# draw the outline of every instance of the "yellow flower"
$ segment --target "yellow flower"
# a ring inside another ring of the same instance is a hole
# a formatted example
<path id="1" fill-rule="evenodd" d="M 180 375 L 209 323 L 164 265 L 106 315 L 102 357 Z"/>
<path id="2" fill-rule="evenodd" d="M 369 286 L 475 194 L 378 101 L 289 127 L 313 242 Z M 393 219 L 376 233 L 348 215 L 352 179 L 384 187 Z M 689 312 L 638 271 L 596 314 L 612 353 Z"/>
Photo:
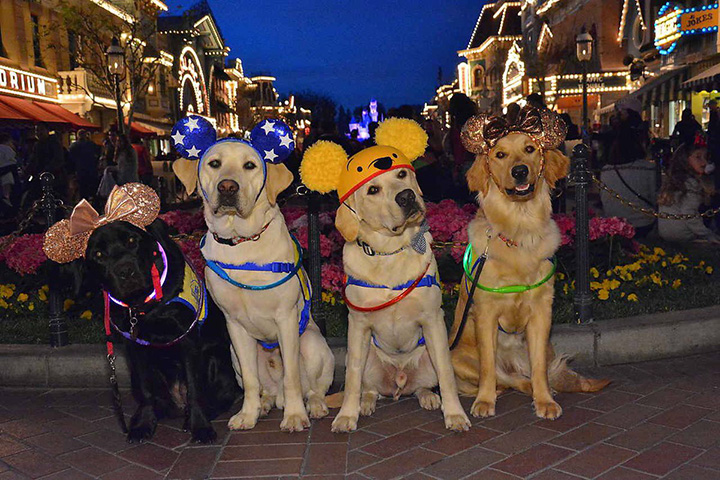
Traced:
<path id="1" fill-rule="evenodd" d="M 609 298 L 609 294 L 608 290 L 604 289 L 600 289 L 598 293 L 598 298 L 601 300 L 606 300 Z"/>
<path id="2" fill-rule="evenodd" d="M 599 272 L 597 268 L 593 267 L 589 271 L 593 278 L 598 278 L 599 276 Z"/>
<path id="3" fill-rule="evenodd" d="M 627 296 L 627 300 L 630 301 L 637 302 L 638 300 L 638 298 L 636 294 L 632 293 Z"/>
<path id="4" fill-rule="evenodd" d="M 623 298 L 625 297 L 625 292 L 621 292 L 621 293 L 620 297 Z"/>
<path id="5" fill-rule="evenodd" d="M 653 283 L 657 284 L 658 286 L 662 286 L 663 284 L 662 280 L 659 273 L 655 272 L 654 272 L 650 275 L 650 279 L 651 279 Z"/>
<path id="6" fill-rule="evenodd" d="M 7 285 L 0 285 L 0 298 L 9 298 L 13 295 L 13 290 Z"/>
<path id="7" fill-rule="evenodd" d="M 713 272 L 713 267 L 711 266 L 709 266 L 705 268 L 705 273 L 708 274 L 712 274 Z"/>
<path id="8" fill-rule="evenodd" d="M 24 302 L 28 300 L 28 295 L 24 293 L 20 293 L 17 298 L 18 301 L 20 302 Z"/>
<path id="9" fill-rule="evenodd" d="M 659 247 L 655 247 L 652 252 L 656 255 L 662 256 L 666 255 L 666 253 L 663 249 Z"/>
<path id="10" fill-rule="evenodd" d="M 664 260 L 661 264 L 662 267 L 667 267 L 667 262 L 665 261 Z"/>
<path id="11" fill-rule="evenodd" d="M 564 284 L 563 286 L 563 290 L 564 294 L 568 295 L 569 288 L 568 284 Z"/>
<path id="12" fill-rule="evenodd" d="M 3 299 L 0 299 L 0 308 L 7 309 L 9 306 L 7 302 Z"/>
<path id="13" fill-rule="evenodd" d="M 558 280 L 564 280 L 566 275 L 561 272 L 557 272 L 557 276 Z"/>
<path id="14" fill-rule="evenodd" d="M 679 279 L 675 279 L 672 284 L 672 288 L 675 289 L 679 288 L 682 284 L 681 280 Z"/>
<path id="15" fill-rule="evenodd" d="M 89 310 L 84 310 L 80 316 L 81 319 L 90 320 L 92 317 L 92 312 Z"/>
<path id="16" fill-rule="evenodd" d="M 42 301 L 44 302 L 47 301 L 47 295 L 45 290 L 41 288 L 42 289 L 38 290 L 38 298 Z"/>
<path id="17" fill-rule="evenodd" d="M 28 306 L 28 310 L 31 311 L 33 311 L 35 307 L 33 302 L 30 302 Z"/>
<path id="18" fill-rule="evenodd" d="M 50 285 L 46 284 L 41 287 L 41 290 L 45 291 L 47 293 L 49 290 L 49 286 Z"/>
<path id="19" fill-rule="evenodd" d="M 671 258 L 671 263 L 674 264 L 680 263 L 683 259 L 681 254 L 677 254 Z"/>
<path id="20" fill-rule="evenodd" d="M 64 311 L 68 311 L 74 304 L 75 302 L 71 299 L 66 299 L 64 302 L 63 307 Z"/>
<path id="21" fill-rule="evenodd" d="M 600 282 L 592 281 L 594 282 L 590 282 L 590 286 L 591 290 L 598 290 L 602 288 L 602 284 Z"/>

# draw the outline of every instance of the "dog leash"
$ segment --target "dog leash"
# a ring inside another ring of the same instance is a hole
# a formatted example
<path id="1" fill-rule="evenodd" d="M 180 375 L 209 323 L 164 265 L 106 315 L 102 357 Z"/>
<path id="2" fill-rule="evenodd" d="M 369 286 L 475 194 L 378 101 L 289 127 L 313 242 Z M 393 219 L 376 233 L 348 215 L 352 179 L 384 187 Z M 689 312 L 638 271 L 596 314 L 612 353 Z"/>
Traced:
<path id="1" fill-rule="evenodd" d="M 431 262 L 429 262 L 419 277 L 416 278 L 402 293 L 390 300 L 379 305 L 371 307 L 363 307 L 356 305 L 349 301 L 346 295 L 346 289 L 349 284 L 347 276 L 346 277 L 341 293 L 343 299 L 350 309 L 362 312 L 372 312 L 384 309 L 400 301 L 409 295 L 421 282 L 425 278 Z M 405 287 L 403 285 L 399 287 Z"/>

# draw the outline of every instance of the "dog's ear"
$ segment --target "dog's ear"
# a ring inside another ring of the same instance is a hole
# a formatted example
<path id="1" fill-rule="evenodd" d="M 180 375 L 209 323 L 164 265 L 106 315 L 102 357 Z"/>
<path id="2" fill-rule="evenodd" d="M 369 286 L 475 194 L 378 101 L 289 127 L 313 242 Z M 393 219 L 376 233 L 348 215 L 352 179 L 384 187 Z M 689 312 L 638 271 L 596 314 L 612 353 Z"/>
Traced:
<path id="1" fill-rule="evenodd" d="M 275 205 L 278 195 L 290 186 L 294 179 L 293 175 L 284 164 L 273 164 L 267 163 L 267 176 L 266 189 L 268 200 L 271 205 Z"/>
<path id="2" fill-rule="evenodd" d="M 186 189 L 188 195 L 192 194 L 195 191 L 198 179 L 197 173 L 198 161 L 189 160 L 184 158 L 179 158 L 172 163 L 172 167 L 175 174 L 180 180 Z"/>
<path id="3" fill-rule="evenodd" d="M 545 151 L 545 169 L 544 176 L 550 188 L 554 188 L 556 182 L 561 179 L 564 178 L 568 175 L 570 162 L 569 158 L 556 149 L 553 149 Z"/>
<path id="4" fill-rule="evenodd" d="M 146 227 L 146 231 L 156 238 L 156 239 L 162 243 L 166 243 L 167 241 L 171 241 L 170 237 L 169 228 L 167 224 L 160 218 L 156 218 L 151 224 Z"/>
<path id="5" fill-rule="evenodd" d="M 346 241 L 351 242 L 357 239 L 359 232 L 360 223 L 356 213 L 354 210 L 354 203 L 352 195 L 340 206 L 336 214 L 335 223 L 336 227 Z"/>
<path id="6" fill-rule="evenodd" d="M 480 192 L 483 196 L 487 195 L 489 187 L 489 177 L 486 164 L 487 162 L 487 157 L 483 154 L 479 154 L 476 158 L 473 164 L 466 174 L 467 181 L 470 192 Z"/>

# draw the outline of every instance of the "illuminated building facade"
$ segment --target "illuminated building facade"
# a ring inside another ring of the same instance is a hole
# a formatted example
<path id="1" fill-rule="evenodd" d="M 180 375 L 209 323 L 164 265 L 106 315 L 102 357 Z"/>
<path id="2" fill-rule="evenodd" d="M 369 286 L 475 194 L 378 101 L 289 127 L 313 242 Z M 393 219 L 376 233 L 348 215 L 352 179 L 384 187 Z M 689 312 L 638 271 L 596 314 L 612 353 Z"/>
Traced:
<path id="1" fill-rule="evenodd" d="M 353 129 L 358 131 L 358 139 L 363 140 L 370 138 L 369 127 L 370 123 L 378 123 L 383 121 L 384 119 L 383 115 L 378 112 L 378 106 L 376 98 L 369 101 L 368 108 L 362 110 L 360 119 L 356 119 L 354 115 L 348 125 L 348 131 L 352 133 Z"/>

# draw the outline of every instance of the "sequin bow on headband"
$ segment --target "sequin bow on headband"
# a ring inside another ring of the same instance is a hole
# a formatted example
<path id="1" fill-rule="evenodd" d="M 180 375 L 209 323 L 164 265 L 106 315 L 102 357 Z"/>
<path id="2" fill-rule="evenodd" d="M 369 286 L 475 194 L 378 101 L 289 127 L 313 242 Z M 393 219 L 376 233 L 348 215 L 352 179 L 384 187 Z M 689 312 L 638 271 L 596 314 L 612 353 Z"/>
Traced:
<path id="1" fill-rule="evenodd" d="M 463 127 L 461 134 L 462 143 L 468 151 L 476 154 L 487 153 L 502 138 L 511 133 L 523 133 L 530 137 L 544 150 L 557 148 L 565 140 L 567 129 L 566 123 L 553 112 L 545 109 L 541 110 L 527 106 L 521 109 L 514 123 L 508 123 L 504 117 L 482 114 L 474 116 L 467 121 Z"/>
<path id="2" fill-rule="evenodd" d="M 121 186 L 116 186 L 112 191 L 106 203 L 104 216 L 100 216 L 90 203 L 83 199 L 77 204 L 72 213 L 70 219 L 62 220 L 49 228 L 45 235 L 43 249 L 48 258 L 58 263 L 67 263 L 84 256 L 87 248 L 88 239 L 94 230 L 111 222 L 123 220 L 143 229 L 157 218 L 160 210 L 160 200 L 154 190 L 142 183 L 131 183 Z"/>

